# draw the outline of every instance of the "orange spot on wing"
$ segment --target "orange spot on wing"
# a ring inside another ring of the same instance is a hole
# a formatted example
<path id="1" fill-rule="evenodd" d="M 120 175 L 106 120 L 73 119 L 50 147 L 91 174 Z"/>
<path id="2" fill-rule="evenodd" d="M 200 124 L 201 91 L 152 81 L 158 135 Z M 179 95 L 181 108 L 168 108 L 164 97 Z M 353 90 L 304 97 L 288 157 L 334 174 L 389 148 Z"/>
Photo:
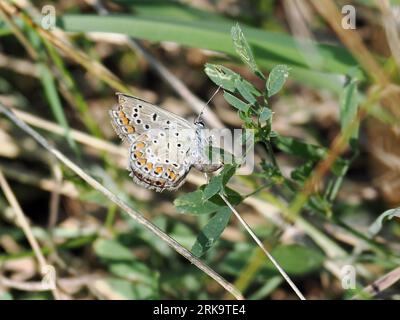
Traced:
<path id="1" fill-rule="evenodd" d="M 137 150 L 134 154 L 136 158 L 141 158 L 143 155 L 143 153 L 138 151 Z"/>
<path id="2" fill-rule="evenodd" d="M 126 126 L 127 130 L 128 133 L 131 134 L 135 132 L 135 128 L 132 126 Z"/>
<path id="3" fill-rule="evenodd" d="M 149 164 L 148 162 L 146 166 L 150 171 L 153 167 L 153 164 L 149 162 Z"/>
<path id="4" fill-rule="evenodd" d="M 136 147 L 137 149 L 141 149 L 145 147 L 145 143 L 141 141 L 136 143 Z"/>
<path id="5" fill-rule="evenodd" d="M 168 169 L 167 171 L 169 179 L 171 179 L 173 181 L 175 180 L 177 175 L 174 173 L 174 171 Z"/>
<path id="6" fill-rule="evenodd" d="M 139 158 L 141 159 L 138 159 L 138 161 L 142 167 L 144 165 L 147 163 L 147 160 L 143 158 Z"/>
<path id="7" fill-rule="evenodd" d="M 154 173 L 161 174 L 163 172 L 163 168 L 161 167 L 156 167 L 154 171 L 156 172 Z"/>
<path id="8" fill-rule="evenodd" d="M 128 125 L 129 123 L 128 117 L 127 119 L 126 117 L 121 119 L 124 125 Z"/>

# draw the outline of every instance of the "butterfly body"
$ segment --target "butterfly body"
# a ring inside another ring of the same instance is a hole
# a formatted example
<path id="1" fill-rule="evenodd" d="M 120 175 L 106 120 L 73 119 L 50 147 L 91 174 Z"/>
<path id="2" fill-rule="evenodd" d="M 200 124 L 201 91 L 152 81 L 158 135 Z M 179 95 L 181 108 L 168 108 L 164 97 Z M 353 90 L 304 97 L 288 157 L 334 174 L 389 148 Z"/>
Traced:
<path id="1" fill-rule="evenodd" d="M 184 182 L 186 177 L 192 166 L 204 172 L 211 172 L 220 168 L 221 164 L 211 164 L 204 151 L 209 142 L 203 133 L 204 125 L 200 120 L 192 123 L 177 115 L 138 98 L 117 92 L 118 104 L 109 113 L 111 117 L 113 127 L 121 139 L 129 143 L 129 153 L 128 168 L 134 181 L 140 185 L 159 192 L 166 190 L 174 190 L 180 187 Z"/>

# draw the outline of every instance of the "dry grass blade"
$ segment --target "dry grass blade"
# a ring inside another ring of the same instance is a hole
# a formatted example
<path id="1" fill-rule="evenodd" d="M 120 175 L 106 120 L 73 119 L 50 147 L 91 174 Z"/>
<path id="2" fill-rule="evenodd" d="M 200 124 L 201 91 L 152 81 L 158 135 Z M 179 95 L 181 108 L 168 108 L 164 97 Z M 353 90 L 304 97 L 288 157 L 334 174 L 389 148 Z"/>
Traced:
<path id="1" fill-rule="evenodd" d="M 3 191 L 6 198 L 10 204 L 15 213 L 16 217 L 17 224 L 21 227 L 30 244 L 39 263 L 41 274 L 47 279 L 51 280 L 50 287 L 55 299 L 60 299 L 60 295 L 56 287 L 55 271 L 54 267 L 47 263 L 45 258 L 42 253 L 39 245 L 34 236 L 30 226 L 27 219 L 26 219 L 25 215 L 8 183 L 1 170 L 0 171 L 0 185 Z M 41 283 L 43 289 L 44 288 L 43 283 Z M 45 290 L 49 290 L 48 286 Z"/>
<path id="2" fill-rule="evenodd" d="M 127 204 L 89 175 L 73 162 L 66 157 L 59 151 L 50 145 L 47 140 L 21 120 L 9 110 L 0 103 L 0 112 L 4 113 L 11 121 L 37 141 L 42 146 L 57 158 L 61 162 L 80 177 L 92 187 L 100 192 L 124 211 L 133 219 L 142 225 L 180 254 L 216 281 L 237 299 L 244 299 L 241 293 L 236 288 L 217 273 L 198 259 L 176 241 L 165 233 L 160 229 L 145 218 L 138 212 L 129 207 Z"/>
<path id="3" fill-rule="evenodd" d="M 37 25 L 33 20 L 33 18 L 27 15 L 18 7 L 21 3 L 15 4 L 1 2 L 0 7 L 2 18 L 8 21 L 9 25 L 13 26 L 13 17 L 18 16 L 28 25 L 32 27 L 40 36 L 48 41 L 57 48 L 70 59 L 84 67 L 87 71 L 100 79 L 118 91 L 129 93 L 131 90 L 121 82 L 121 80 L 103 65 L 100 63 L 92 59 L 85 53 L 79 50 L 72 45 L 63 31 L 57 28 L 53 31 L 46 30 Z M 18 37 L 20 41 L 24 46 L 32 58 L 36 61 L 36 53 L 34 49 L 32 49 L 29 43 L 17 27 L 13 27 L 13 31 Z M 33 14 L 37 15 L 38 11 L 32 6 L 24 1 L 22 1 L 22 7 L 28 6 L 27 9 Z"/>
<path id="4" fill-rule="evenodd" d="M 388 43 L 399 70 L 400 70 L 400 38 L 398 32 L 396 20 L 391 10 L 390 3 L 388 0 L 375 0 L 376 4 L 380 9 L 382 13 L 382 22 L 385 29 L 386 34 Z"/>

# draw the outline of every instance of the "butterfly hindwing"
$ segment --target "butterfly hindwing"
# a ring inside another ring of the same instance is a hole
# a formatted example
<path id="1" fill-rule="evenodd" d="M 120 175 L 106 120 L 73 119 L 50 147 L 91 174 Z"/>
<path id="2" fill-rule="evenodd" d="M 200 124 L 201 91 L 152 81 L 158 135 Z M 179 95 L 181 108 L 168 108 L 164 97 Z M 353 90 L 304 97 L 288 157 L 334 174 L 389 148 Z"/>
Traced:
<path id="1" fill-rule="evenodd" d="M 113 127 L 122 140 L 130 142 L 129 155 L 129 169 L 135 182 L 146 187 L 158 191 L 177 189 L 183 182 L 193 163 L 191 156 L 191 148 L 196 135 L 195 126 L 184 119 L 172 113 L 151 104 L 140 99 L 123 94 L 118 94 L 119 105 L 114 110 L 110 111 Z"/>

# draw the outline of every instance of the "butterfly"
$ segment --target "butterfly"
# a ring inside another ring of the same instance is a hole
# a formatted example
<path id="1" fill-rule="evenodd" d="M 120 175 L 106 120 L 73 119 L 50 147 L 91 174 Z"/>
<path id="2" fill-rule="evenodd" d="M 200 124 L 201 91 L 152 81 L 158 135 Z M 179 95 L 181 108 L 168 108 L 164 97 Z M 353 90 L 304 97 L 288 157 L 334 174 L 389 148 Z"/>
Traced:
<path id="1" fill-rule="evenodd" d="M 147 188 L 160 192 L 164 190 L 175 190 L 183 184 L 188 173 L 192 167 L 207 173 L 215 171 L 221 167 L 222 163 L 212 163 L 206 154 L 206 150 L 210 145 L 210 137 L 207 137 L 204 122 L 199 118 L 192 123 L 173 113 L 133 96 L 117 92 L 118 104 L 109 111 L 113 128 L 122 140 L 129 143 L 129 153 L 128 168 L 130 175 L 136 183 Z"/>

